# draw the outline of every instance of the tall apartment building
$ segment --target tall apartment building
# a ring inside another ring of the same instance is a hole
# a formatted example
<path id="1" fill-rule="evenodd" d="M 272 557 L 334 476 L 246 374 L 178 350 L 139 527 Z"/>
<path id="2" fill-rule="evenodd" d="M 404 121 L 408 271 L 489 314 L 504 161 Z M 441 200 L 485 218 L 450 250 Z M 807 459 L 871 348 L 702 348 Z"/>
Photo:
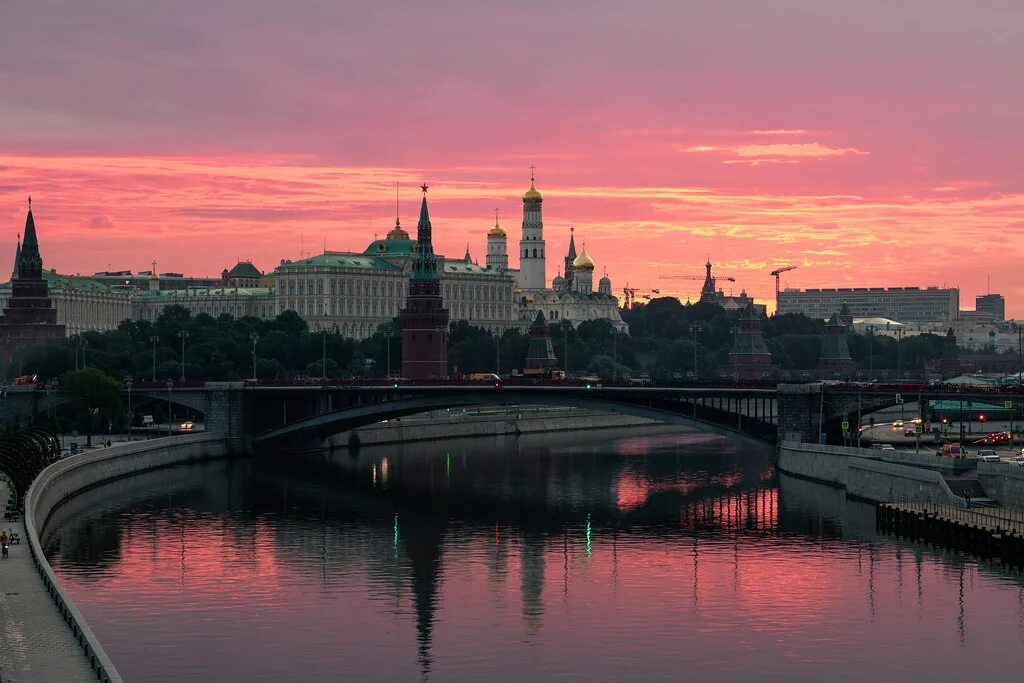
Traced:
<path id="1" fill-rule="evenodd" d="M 945 322 L 956 318 L 959 312 L 959 292 L 957 288 L 880 287 L 876 288 L 855 288 L 787 289 L 779 293 L 777 313 L 799 313 L 812 318 L 827 319 L 841 308 L 844 303 L 848 305 L 851 316 L 858 318 L 880 317 L 903 323 Z"/>
<path id="2" fill-rule="evenodd" d="M 996 321 L 1005 321 L 1005 300 L 1003 296 L 999 294 L 993 294 L 989 294 L 976 296 L 976 304 L 975 308 L 978 313 L 985 313 L 993 315 Z"/>

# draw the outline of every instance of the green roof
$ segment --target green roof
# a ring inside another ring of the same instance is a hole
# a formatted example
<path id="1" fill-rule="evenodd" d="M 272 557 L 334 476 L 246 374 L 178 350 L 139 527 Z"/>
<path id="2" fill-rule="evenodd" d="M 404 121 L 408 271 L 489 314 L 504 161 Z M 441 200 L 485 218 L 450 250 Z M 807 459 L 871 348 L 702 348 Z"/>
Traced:
<path id="1" fill-rule="evenodd" d="M 43 279 L 47 282 L 50 289 L 71 289 L 91 291 L 109 291 L 111 288 L 111 282 L 99 281 L 89 276 L 75 276 L 56 273 L 52 271 L 44 270 L 42 273 Z M 0 289 L 11 289 L 11 281 L 0 284 Z"/>
<path id="2" fill-rule="evenodd" d="M 285 262 L 281 267 L 285 268 L 294 266 L 307 267 L 325 266 L 355 268 L 389 270 L 399 270 L 399 268 L 378 257 L 352 254 L 341 252 L 327 252 L 327 253 L 292 262 Z"/>
<path id="3" fill-rule="evenodd" d="M 151 292 L 144 292 L 137 295 L 140 299 L 186 299 L 200 296 L 225 297 L 233 296 L 254 297 L 270 297 L 274 291 L 270 288 L 242 288 L 224 287 L 222 288 L 195 288 L 184 290 L 166 290 Z"/>
<path id="4" fill-rule="evenodd" d="M 463 259 L 444 259 L 442 268 L 444 273 L 458 273 L 481 274 L 492 274 L 496 271 L 476 264 L 467 262 Z"/>
<path id="5" fill-rule="evenodd" d="M 228 278 L 258 278 L 262 277 L 262 273 L 250 262 L 238 262 L 228 273 Z"/>
<path id="6" fill-rule="evenodd" d="M 370 243 L 363 253 L 365 255 L 412 255 L 416 245 L 416 241 L 412 240 L 378 239 Z"/>

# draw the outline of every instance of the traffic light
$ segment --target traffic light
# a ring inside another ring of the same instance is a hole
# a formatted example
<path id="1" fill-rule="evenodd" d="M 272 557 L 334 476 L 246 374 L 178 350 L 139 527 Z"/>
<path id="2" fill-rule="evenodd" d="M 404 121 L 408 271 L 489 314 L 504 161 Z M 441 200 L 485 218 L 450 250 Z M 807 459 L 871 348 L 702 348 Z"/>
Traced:
<path id="1" fill-rule="evenodd" d="M 985 415 L 980 413 L 978 418 L 980 422 L 985 422 Z"/>

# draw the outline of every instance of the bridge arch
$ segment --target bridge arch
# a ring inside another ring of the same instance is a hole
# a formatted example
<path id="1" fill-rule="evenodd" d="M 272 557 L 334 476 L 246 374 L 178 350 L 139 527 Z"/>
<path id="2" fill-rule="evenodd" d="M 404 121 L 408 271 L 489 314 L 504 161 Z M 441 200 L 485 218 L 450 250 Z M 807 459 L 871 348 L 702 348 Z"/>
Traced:
<path id="1" fill-rule="evenodd" d="M 575 394 L 569 400 L 556 394 L 526 393 L 504 396 L 498 390 L 485 389 L 480 391 L 427 394 L 344 407 L 292 422 L 268 430 L 253 437 L 253 445 L 269 445 L 287 440 L 303 441 L 321 439 L 385 420 L 442 409 L 487 405 L 519 405 L 566 406 L 647 418 L 661 423 L 678 425 L 762 445 L 777 442 L 774 424 L 687 402 L 674 401 L 630 400 L 624 395 L 620 400 L 595 394 L 591 397 Z"/>

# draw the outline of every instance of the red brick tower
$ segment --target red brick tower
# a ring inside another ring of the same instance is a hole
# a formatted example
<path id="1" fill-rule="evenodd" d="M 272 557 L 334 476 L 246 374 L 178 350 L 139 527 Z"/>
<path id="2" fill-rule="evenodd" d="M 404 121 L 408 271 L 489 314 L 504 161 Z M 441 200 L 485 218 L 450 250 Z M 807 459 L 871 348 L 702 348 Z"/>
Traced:
<path id="1" fill-rule="evenodd" d="M 405 308 L 400 313 L 402 332 L 402 375 L 408 379 L 441 379 L 447 377 L 447 347 L 449 311 L 443 306 L 437 260 L 432 248 L 431 225 L 428 212 L 426 194 L 428 185 L 423 184 L 423 195 L 417 232 L 417 242 Z"/>
<path id="2" fill-rule="evenodd" d="M 17 257 L 16 270 L 11 281 L 12 291 L 0 323 L 0 340 L 6 360 L 9 364 L 17 350 L 46 340 L 65 337 L 65 327 L 56 323 L 57 312 L 48 291 L 48 285 L 43 276 L 42 261 L 31 206 L 30 197 L 23 242 Z"/>

